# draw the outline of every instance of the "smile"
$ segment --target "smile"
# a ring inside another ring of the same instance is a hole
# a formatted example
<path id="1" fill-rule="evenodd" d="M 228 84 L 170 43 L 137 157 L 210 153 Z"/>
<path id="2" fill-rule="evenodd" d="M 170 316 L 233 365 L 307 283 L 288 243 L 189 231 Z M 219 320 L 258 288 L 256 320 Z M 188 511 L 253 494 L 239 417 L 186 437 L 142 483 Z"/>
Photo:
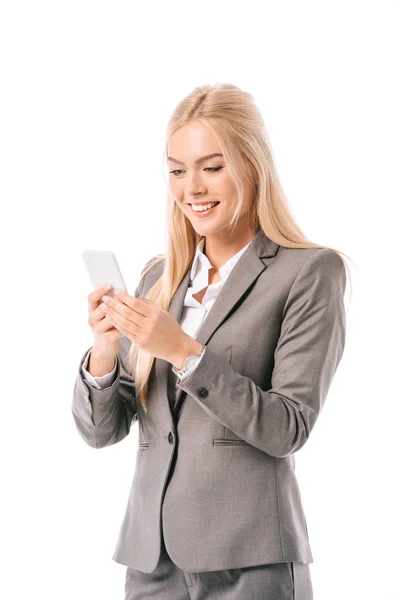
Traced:
<path id="1" fill-rule="evenodd" d="M 203 211 L 195 210 L 193 209 L 193 205 L 191 205 L 192 212 L 198 217 L 200 218 L 204 217 L 208 215 L 213 211 L 215 211 L 215 210 L 219 204 L 219 203 L 214 206 L 208 209 Z"/>

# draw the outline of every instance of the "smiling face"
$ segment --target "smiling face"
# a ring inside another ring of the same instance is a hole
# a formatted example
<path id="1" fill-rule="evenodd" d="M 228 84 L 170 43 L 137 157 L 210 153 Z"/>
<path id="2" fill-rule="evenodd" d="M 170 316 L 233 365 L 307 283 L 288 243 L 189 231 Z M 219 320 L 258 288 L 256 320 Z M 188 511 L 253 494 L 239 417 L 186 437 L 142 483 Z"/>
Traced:
<path id="1" fill-rule="evenodd" d="M 170 189 L 179 207 L 191 222 L 197 233 L 204 236 L 208 236 L 220 232 L 228 227 L 235 210 L 238 198 L 238 193 L 231 173 L 224 159 L 221 148 L 212 131 L 205 125 L 198 121 L 192 121 L 174 132 L 170 137 L 168 144 L 168 164 Z M 247 227 L 247 220 L 245 216 L 249 208 L 253 192 L 249 181 L 245 177 L 243 181 L 244 191 L 244 204 L 236 228 Z M 194 212 L 190 204 L 205 205 L 216 202 L 220 203 L 211 210 L 204 213 L 200 212 Z"/>

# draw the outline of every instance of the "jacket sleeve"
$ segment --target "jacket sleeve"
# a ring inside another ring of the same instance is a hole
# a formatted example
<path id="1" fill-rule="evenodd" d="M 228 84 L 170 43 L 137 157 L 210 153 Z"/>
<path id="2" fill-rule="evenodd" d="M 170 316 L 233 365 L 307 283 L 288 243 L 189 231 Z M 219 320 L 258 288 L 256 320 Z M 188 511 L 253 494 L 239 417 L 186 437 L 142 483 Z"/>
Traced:
<path id="1" fill-rule="evenodd" d="M 90 374 L 87 370 L 87 366 L 89 361 L 91 348 L 87 353 L 84 361 L 82 365 L 82 373 L 85 380 L 94 387 L 98 389 L 102 389 L 110 385 L 115 379 L 117 358 L 115 362 L 113 369 L 108 373 L 102 376 L 94 376 Z"/>
<path id="2" fill-rule="evenodd" d="M 129 350 L 131 343 L 127 337 L 123 336 L 120 340 L 120 348 L 116 356 L 115 373 L 111 384 L 106 387 L 92 384 L 85 379 L 83 372 L 83 366 L 91 349 L 86 350 L 80 361 L 77 375 L 73 391 L 72 404 L 72 414 L 79 433 L 88 445 L 97 449 L 117 443 L 127 436 L 130 431 L 131 423 L 137 420 L 137 405 L 134 379 L 131 374 L 129 359 Z M 133 296 L 138 297 L 143 295 L 143 289 L 146 276 L 143 276 Z"/>
<path id="3" fill-rule="evenodd" d="M 318 250 L 303 264 L 292 285 L 283 310 L 281 329 L 274 355 L 274 366 L 271 379 L 271 389 L 263 390 L 248 377 L 241 375 L 228 363 L 207 347 L 195 370 L 176 385 L 195 399 L 207 414 L 234 432 L 237 436 L 270 455 L 277 457 L 285 457 L 299 450 L 306 442 L 322 408 L 334 375 L 343 354 L 345 343 L 346 313 L 343 300 L 346 286 L 346 274 L 344 262 L 334 250 L 324 248 Z"/>

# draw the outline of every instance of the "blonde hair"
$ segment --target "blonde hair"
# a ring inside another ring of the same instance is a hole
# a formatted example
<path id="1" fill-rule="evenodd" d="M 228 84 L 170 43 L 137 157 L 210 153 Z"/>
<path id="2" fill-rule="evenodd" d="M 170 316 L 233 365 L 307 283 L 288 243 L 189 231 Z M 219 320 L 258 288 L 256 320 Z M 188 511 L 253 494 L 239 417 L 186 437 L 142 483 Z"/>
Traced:
<path id="1" fill-rule="evenodd" d="M 333 248 L 310 242 L 295 221 L 280 183 L 262 116 L 251 95 L 232 84 L 216 84 L 197 87 L 176 106 L 167 126 L 164 156 L 166 161 L 169 137 L 182 126 L 196 120 L 209 127 L 217 139 L 238 191 L 238 203 L 229 227 L 235 228 L 243 201 L 242 178 L 248 178 L 254 191 L 254 199 L 248 213 L 248 226 L 254 231 L 261 228 L 270 239 L 279 245 L 288 248 L 328 248 L 343 256 L 347 255 Z M 167 191 L 167 238 L 165 254 L 158 255 L 148 263 L 142 273 L 142 277 L 157 263 L 165 260 L 163 274 L 149 290 L 145 297 L 159 304 L 163 309 L 168 310 L 171 300 L 188 269 L 202 236 L 197 233 L 189 220 L 177 204 L 170 190 Z M 136 392 L 145 411 L 148 409 L 148 382 L 155 358 L 132 344 L 128 355 L 135 382 Z M 343 261 L 350 276 L 348 265 Z"/>

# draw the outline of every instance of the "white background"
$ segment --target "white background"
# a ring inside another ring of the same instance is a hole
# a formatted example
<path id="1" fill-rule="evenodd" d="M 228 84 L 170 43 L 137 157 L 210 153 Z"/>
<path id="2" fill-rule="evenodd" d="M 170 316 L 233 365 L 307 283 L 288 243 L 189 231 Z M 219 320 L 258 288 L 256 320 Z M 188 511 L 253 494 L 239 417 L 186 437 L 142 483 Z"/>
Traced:
<path id="1" fill-rule="evenodd" d="M 87 296 L 92 289 L 80 255 L 84 249 L 113 249 L 129 289 L 133 295 L 143 263 L 164 250 L 166 172 L 162 160 L 166 124 L 176 104 L 195 87 L 204 83 L 231 82 L 251 93 L 263 114 L 282 184 L 299 223 L 310 239 L 342 250 L 352 258 L 353 296 L 349 310 L 346 349 L 324 408 L 308 443 L 295 457 L 314 560 L 311 567 L 315 600 L 400 599 L 398 577 L 399 541 L 398 495 L 399 363 L 398 227 L 399 183 L 399 3 L 392 1 L 346 2 L 181 2 L 151 3 L 88 1 L 21 2 L 8 0 L 0 5 L 1 92 L 0 101 L 2 337 L 1 502 L 1 597 L 10 600 L 25 598 L 95 600 L 124 598 L 125 567 L 111 560 L 132 481 L 137 441 L 137 427 L 118 445 L 97 451 L 87 446 L 74 426 L 71 410 L 72 393 L 80 359 L 93 342 L 87 319 Z"/>

